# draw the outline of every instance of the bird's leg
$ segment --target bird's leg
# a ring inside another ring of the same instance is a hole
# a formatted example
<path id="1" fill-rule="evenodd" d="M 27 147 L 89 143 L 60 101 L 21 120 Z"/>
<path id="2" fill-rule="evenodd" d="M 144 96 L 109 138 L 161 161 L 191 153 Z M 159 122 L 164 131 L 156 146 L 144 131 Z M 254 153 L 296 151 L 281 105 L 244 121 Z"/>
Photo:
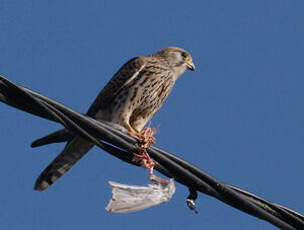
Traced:
<path id="1" fill-rule="evenodd" d="M 138 139 L 138 136 L 139 132 L 134 129 L 130 124 L 126 123 L 124 126 L 128 131 L 131 136 L 137 139 Z"/>
<path id="2" fill-rule="evenodd" d="M 125 126 L 129 132 L 131 136 L 135 137 L 136 139 L 140 141 L 141 146 L 147 148 L 155 144 L 155 138 L 152 136 L 156 133 L 156 129 L 150 127 L 150 123 L 148 127 L 141 131 L 138 131 L 134 129 L 131 125 L 127 124 Z"/>

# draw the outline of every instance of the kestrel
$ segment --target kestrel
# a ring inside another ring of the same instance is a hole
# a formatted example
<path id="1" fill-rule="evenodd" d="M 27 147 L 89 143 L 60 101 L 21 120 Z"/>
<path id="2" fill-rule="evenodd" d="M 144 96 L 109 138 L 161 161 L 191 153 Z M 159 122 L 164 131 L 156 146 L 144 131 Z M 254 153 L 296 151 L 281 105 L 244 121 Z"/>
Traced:
<path id="1" fill-rule="evenodd" d="M 127 129 L 132 136 L 142 135 L 141 131 L 146 124 L 159 109 L 170 93 L 175 82 L 187 69 L 194 70 L 195 68 L 192 58 L 188 52 L 180 48 L 174 47 L 168 47 L 148 56 L 138 57 L 134 57 L 121 67 L 103 89 L 89 109 L 87 115 L 96 119 L 111 122 L 120 125 Z M 70 139 L 63 150 L 49 165 L 41 174 L 37 180 L 34 189 L 42 191 L 46 189 L 65 173 L 95 145 L 76 135 Z M 64 135 L 68 131 L 63 129 L 38 140 L 34 142 L 32 146 L 38 146 L 51 143 L 65 138 Z"/>

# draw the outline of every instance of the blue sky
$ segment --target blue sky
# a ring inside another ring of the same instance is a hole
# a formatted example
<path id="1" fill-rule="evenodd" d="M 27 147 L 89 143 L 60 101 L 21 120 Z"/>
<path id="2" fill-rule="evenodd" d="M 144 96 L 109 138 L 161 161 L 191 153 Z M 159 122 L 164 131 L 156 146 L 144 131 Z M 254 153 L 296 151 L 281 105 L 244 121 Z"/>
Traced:
<path id="1" fill-rule="evenodd" d="M 13 81 L 59 101 L 80 112 L 85 112 L 98 93 L 119 67 L 131 57 L 149 54 L 168 46 L 179 46 L 189 51 L 192 55 L 197 68 L 196 72 L 187 72 L 178 80 L 172 93 L 162 108 L 152 119 L 152 125 L 158 128 L 157 145 L 189 161 L 224 182 L 240 187 L 272 201 L 304 213 L 303 195 L 304 187 L 302 180 L 304 156 L 303 129 L 304 125 L 303 86 L 304 17 L 303 13 L 304 1 L 261 0 L 253 1 L 215 1 L 211 0 L 197 1 L 131 1 L 127 3 L 120 1 L 58 1 L 16 1 L 2 0 L 0 4 L 0 73 Z M 197 201 L 199 214 L 195 215 L 186 208 L 185 201 L 188 192 L 185 187 L 177 184 L 177 191 L 170 202 L 141 212 L 130 214 L 108 214 L 104 209 L 111 196 L 108 180 L 142 185 L 149 183 L 146 171 L 126 164 L 95 148 L 70 171 L 48 190 L 42 193 L 33 190 L 33 184 L 40 173 L 63 148 L 63 143 L 35 149 L 30 148 L 31 141 L 61 126 L 0 104 L 0 137 L 1 143 L 0 166 L 1 183 L 0 196 L 0 229 L 143 229 L 274 229 L 272 225 L 243 213 L 201 193 Z"/>

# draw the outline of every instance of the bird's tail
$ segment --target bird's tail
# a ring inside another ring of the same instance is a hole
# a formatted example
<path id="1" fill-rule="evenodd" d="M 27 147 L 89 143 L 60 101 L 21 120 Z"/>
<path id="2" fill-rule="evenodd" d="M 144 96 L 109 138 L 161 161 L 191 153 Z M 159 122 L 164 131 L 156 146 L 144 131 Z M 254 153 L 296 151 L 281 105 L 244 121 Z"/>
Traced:
<path id="1" fill-rule="evenodd" d="M 34 189 L 37 190 L 42 191 L 46 189 L 54 183 L 58 179 L 64 174 L 95 145 L 80 137 L 76 137 L 69 141 L 66 145 L 64 149 L 39 176 L 35 184 Z"/>

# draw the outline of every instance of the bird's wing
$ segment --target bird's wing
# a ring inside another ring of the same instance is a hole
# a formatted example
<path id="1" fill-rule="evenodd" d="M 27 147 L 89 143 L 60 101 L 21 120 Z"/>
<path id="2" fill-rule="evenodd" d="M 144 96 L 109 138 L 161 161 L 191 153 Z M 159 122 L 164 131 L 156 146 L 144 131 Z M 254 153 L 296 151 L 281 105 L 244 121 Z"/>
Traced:
<path id="1" fill-rule="evenodd" d="M 54 143 L 58 143 L 67 141 L 72 139 L 73 137 L 73 133 L 67 129 L 65 128 L 58 130 L 48 135 L 38 139 L 32 142 L 31 147 L 33 148 L 49 144 Z"/>
<path id="2" fill-rule="evenodd" d="M 94 145 L 80 137 L 76 136 L 72 140 L 68 142 L 63 150 L 47 167 L 40 175 L 36 181 L 34 189 L 37 190 L 42 191 L 46 189 L 54 183 L 58 179 L 64 174 L 79 160 L 91 149 Z"/>
<path id="3" fill-rule="evenodd" d="M 80 137 L 76 136 L 66 144 L 64 149 L 51 163 L 41 174 L 37 180 L 34 189 L 42 191 L 46 189 L 65 173 L 93 147 L 94 145 Z M 120 90 L 128 85 L 142 71 L 145 65 L 144 58 L 138 57 L 132 59 L 122 66 L 100 93 L 86 114 L 93 117 L 99 110 L 107 107 L 107 104 L 110 104 L 114 97 L 118 94 Z M 61 130 L 54 133 L 49 135 L 34 142 L 33 142 L 32 146 L 42 145 L 51 143 L 56 142 L 64 140 L 59 137 L 67 133 L 66 129 L 63 131 Z"/>
<path id="4" fill-rule="evenodd" d="M 121 67 L 99 94 L 93 103 L 88 110 L 87 115 L 93 117 L 101 109 L 106 107 L 116 95 L 134 79 L 142 71 L 145 66 L 145 59 L 142 57 L 135 57 L 130 60 Z M 37 147 L 49 144 L 67 141 L 74 135 L 66 129 L 61 129 L 41 138 L 34 141 L 31 145 L 31 147 Z"/>
<path id="5" fill-rule="evenodd" d="M 96 99 L 90 107 L 87 113 L 88 117 L 89 116 L 95 117 L 94 116 L 98 111 L 98 110 L 103 108 L 107 106 L 107 104 L 111 103 L 111 102 L 116 95 L 134 79 L 138 76 L 140 72 L 144 69 L 145 65 L 145 58 L 143 57 L 135 57 L 130 60 L 122 66 L 107 84 L 102 90 L 99 94 Z"/>

